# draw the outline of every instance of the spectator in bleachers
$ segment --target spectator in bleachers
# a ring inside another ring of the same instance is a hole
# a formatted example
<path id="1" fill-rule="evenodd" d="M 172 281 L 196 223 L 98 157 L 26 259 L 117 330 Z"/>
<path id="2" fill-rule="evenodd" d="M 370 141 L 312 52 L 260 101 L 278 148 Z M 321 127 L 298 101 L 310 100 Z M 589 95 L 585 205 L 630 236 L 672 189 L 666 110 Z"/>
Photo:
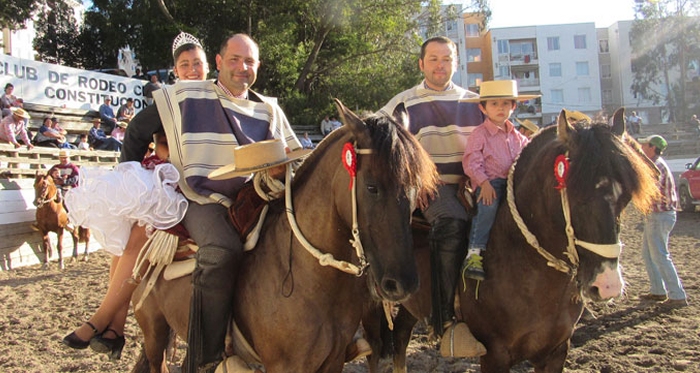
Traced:
<path id="1" fill-rule="evenodd" d="M 101 150 L 120 151 L 122 144 L 121 142 L 105 134 L 105 132 L 100 128 L 101 122 L 100 118 L 95 117 L 93 120 L 93 126 L 90 130 L 88 136 L 88 141 L 91 147 L 96 150 Z"/>
<path id="2" fill-rule="evenodd" d="M 107 132 L 111 134 L 112 130 L 116 127 L 117 119 L 111 106 L 111 97 L 106 97 L 103 104 L 99 108 L 100 117 L 103 125 L 108 128 Z"/>
<path id="3" fill-rule="evenodd" d="M 12 108 L 22 108 L 23 104 L 22 100 L 13 95 L 14 85 L 8 82 L 5 86 L 3 95 L 0 98 L 0 109 L 2 110 L 2 114 L 0 117 L 4 117 L 12 115 Z"/>
<path id="4" fill-rule="evenodd" d="M 65 136 L 52 127 L 54 123 L 50 117 L 45 117 L 43 122 L 33 140 L 34 145 L 41 147 L 46 147 L 61 148 L 63 143 L 65 143 Z"/>
<path id="5" fill-rule="evenodd" d="M 79 137 L 79 142 L 77 146 L 78 149 L 81 150 L 91 150 L 90 144 L 88 142 L 88 135 L 86 134 L 81 134 Z"/>
<path id="6" fill-rule="evenodd" d="M 144 86 L 143 90 L 143 94 L 146 99 L 148 105 L 153 105 L 153 98 L 152 93 L 162 87 L 158 79 L 157 73 L 150 76 L 150 81 Z"/>
<path id="7" fill-rule="evenodd" d="M 135 114 L 134 104 L 134 100 L 132 98 L 128 98 L 125 103 L 118 109 L 117 114 L 117 120 L 128 123 L 132 119 Z"/>
<path id="8" fill-rule="evenodd" d="M 328 115 L 327 114 L 321 122 L 320 127 L 321 133 L 324 137 L 328 135 L 332 130 L 332 125 L 330 120 L 329 119 Z"/>
<path id="9" fill-rule="evenodd" d="M 111 136 L 115 139 L 121 142 L 123 142 L 125 134 L 125 130 L 128 124 L 127 122 L 122 121 L 118 121 L 116 127 L 112 132 Z"/>
<path id="10" fill-rule="evenodd" d="M 31 142 L 28 135 L 25 124 L 30 117 L 28 113 L 23 108 L 16 108 L 12 111 L 12 115 L 5 116 L 0 122 L 0 142 L 7 142 L 13 144 L 15 148 L 21 147 L 18 138 L 27 145 L 27 149 L 31 149 L 35 146 Z"/>
<path id="11" fill-rule="evenodd" d="M 304 149 L 313 149 L 316 147 L 315 146 L 312 141 L 309 137 L 308 132 L 304 132 L 303 136 L 300 140 L 301 144 Z"/>

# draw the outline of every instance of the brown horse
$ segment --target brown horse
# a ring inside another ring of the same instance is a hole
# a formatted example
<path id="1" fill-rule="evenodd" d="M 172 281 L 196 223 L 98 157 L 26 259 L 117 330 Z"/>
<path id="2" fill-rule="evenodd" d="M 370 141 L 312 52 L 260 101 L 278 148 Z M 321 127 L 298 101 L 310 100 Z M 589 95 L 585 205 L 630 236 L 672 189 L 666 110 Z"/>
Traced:
<path id="1" fill-rule="evenodd" d="M 48 267 L 49 260 L 52 255 L 52 246 L 49 237 L 49 232 L 54 232 L 57 236 L 57 241 L 58 261 L 60 269 L 64 269 L 63 252 L 62 248 L 63 234 L 68 222 L 68 218 L 67 213 L 58 193 L 58 189 L 51 176 L 37 172 L 34 181 L 35 198 L 33 203 L 37 207 L 36 212 L 36 227 L 43 235 L 42 246 L 44 254 L 43 263 L 44 268 Z M 89 230 L 82 227 L 77 227 L 70 233 L 73 239 L 73 259 L 77 261 L 78 255 L 78 242 L 85 242 L 85 249 L 84 260 L 88 259 L 89 235 Z"/>
<path id="2" fill-rule="evenodd" d="M 526 360 L 531 362 L 538 373 L 562 372 L 575 324 L 581 316 L 585 300 L 602 301 L 621 295 L 623 284 L 618 264 L 621 246 L 619 242 L 620 214 L 631 200 L 641 211 L 647 211 L 655 192 L 655 176 L 658 172 L 645 157 L 626 141 L 624 111 L 619 109 L 613 117 L 613 125 L 578 123 L 570 127 L 563 111 L 557 125 L 543 130 L 524 149 L 509 175 L 507 195 L 499 210 L 484 257 L 486 279 L 480 283 L 468 279 L 458 286 L 459 304 L 458 317 L 465 321 L 477 339 L 487 347 L 487 353 L 480 358 L 482 373 L 509 372 L 513 365 Z M 373 351 L 394 355 L 394 372 L 406 372 L 406 348 L 417 320 L 427 320 L 430 313 L 430 257 L 426 232 L 415 231 L 416 256 L 421 278 L 421 290 L 401 305 L 392 332 L 388 330 L 379 310 L 375 308 L 362 319 Z M 369 357 L 370 372 L 378 372 L 379 353 Z"/>
<path id="3" fill-rule="evenodd" d="M 437 176 L 435 167 L 412 135 L 391 118 L 372 116 L 362 120 L 337 101 L 337 106 L 344 125 L 323 140 L 297 171 L 286 200 L 272 201 L 256 247 L 245 255 L 236 284 L 235 320 L 242 334 L 258 356 L 267 373 L 285 373 L 340 372 L 344 364 L 346 347 L 351 341 L 359 323 L 364 303 L 371 292 L 384 300 L 401 301 L 417 290 L 419 285 L 413 253 L 410 219 L 416 197 L 434 193 Z M 147 365 L 142 358 L 133 371 L 140 371 L 149 365 L 151 372 L 159 372 L 170 329 L 174 328 L 183 339 L 187 336 L 189 302 L 191 290 L 190 277 L 165 282 L 161 277 L 135 315 L 143 331 Z M 139 299 L 144 285 L 135 291 L 134 299 Z M 293 201 L 297 213 L 284 203 Z"/>

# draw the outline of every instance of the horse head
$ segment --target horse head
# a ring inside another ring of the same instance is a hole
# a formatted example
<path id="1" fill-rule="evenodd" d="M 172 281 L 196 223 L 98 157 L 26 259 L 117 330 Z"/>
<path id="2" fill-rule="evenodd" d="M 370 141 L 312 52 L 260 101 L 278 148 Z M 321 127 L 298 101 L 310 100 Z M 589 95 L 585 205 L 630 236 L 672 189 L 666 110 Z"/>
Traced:
<path id="1" fill-rule="evenodd" d="M 604 300 L 619 296 L 624 286 L 619 266 L 622 245 L 619 239 L 620 227 L 620 217 L 625 207 L 631 202 L 643 211 L 648 210 L 654 191 L 654 170 L 639 152 L 627 143 L 624 119 L 624 109 L 620 109 L 614 115 L 611 123 L 589 123 L 585 121 L 569 124 L 565 110 L 560 113 L 557 126 L 543 130 L 524 150 L 518 163 L 525 163 L 521 169 L 516 171 L 520 186 L 515 192 L 515 198 L 530 206 L 537 216 L 530 223 L 542 225 L 546 215 L 553 221 L 546 227 L 538 227 L 538 237 L 546 237 L 544 247 L 553 252 L 563 249 L 563 253 L 556 254 L 565 261 L 569 272 L 575 277 L 578 288 L 584 297 L 594 300 Z M 535 168 L 535 164 L 547 165 Z M 532 163 L 535 158 L 542 161 Z M 533 193 L 540 197 L 533 198 Z"/>
<path id="2" fill-rule="evenodd" d="M 40 173 L 38 170 L 35 175 L 34 187 L 35 193 L 35 198 L 33 202 L 34 206 L 40 207 L 51 201 L 56 198 L 57 194 L 57 189 L 53 180 L 51 176 L 46 174 Z"/>
<path id="3" fill-rule="evenodd" d="M 380 298 L 392 301 L 401 301 L 417 290 L 419 284 L 412 248 L 412 235 L 410 225 L 411 214 L 418 196 L 434 193 L 437 180 L 435 167 L 414 137 L 404 128 L 404 124 L 388 117 L 372 115 L 361 119 L 336 99 L 339 116 L 344 125 L 325 138 L 297 172 L 294 183 L 304 183 L 305 175 L 312 167 L 315 174 L 327 174 L 324 194 L 332 195 L 333 205 L 328 221 L 338 221 L 352 236 L 345 234 L 340 242 L 346 247 L 348 241 L 352 242 L 354 257 L 350 259 L 361 264 L 366 260 L 371 292 Z M 320 157 L 339 160 L 332 162 L 319 162 Z"/>

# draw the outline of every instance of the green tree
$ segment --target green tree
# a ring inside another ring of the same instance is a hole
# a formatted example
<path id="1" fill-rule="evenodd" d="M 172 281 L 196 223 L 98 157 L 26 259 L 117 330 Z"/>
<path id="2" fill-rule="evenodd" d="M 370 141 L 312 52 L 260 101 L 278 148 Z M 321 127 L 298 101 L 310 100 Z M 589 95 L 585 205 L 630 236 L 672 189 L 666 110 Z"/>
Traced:
<path id="1" fill-rule="evenodd" d="M 697 46 L 700 41 L 700 27 L 697 21 L 699 8 L 697 0 L 650 0 L 638 4 L 637 19 L 633 24 L 630 33 L 630 40 L 633 52 L 632 70 L 634 75 L 631 91 L 637 98 L 648 100 L 655 104 L 664 103 L 669 122 L 682 121 L 688 119 L 687 72 L 689 62 L 700 62 L 700 50 Z M 657 87 L 664 87 L 660 91 Z"/>
<path id="2" fill-rule="evenodd" d="M 37 33 L 33 46 L 38 53 L 39 60 L 45 62 L 75 67 L 81 67 L 80 56 L 81 45 L 78 41 L 79 28 L 76 25 L 76 20 L 74 16 L 73 9 L 61 0 L 48 0 L 45 9 L 38 14 L 35 24 L 35 29 Z"/>
<path id="3" fill-rule="evenodd" d="M 42 0 L 5 0 L 0 6 L 0 29 L 7 28 L 13 30 L 24 29 L 26 20 L 30 19 L 32 15 L 38 8 L 42 4 Z"/>
<path id="4" fill-rule="evenodd" d="M 115 6 L 108 0 L 96 0 L 91 13 L 101 17 L 86 19 L 96 41 L 107 40 L 116 45 L 130 44 L 143 65 L 162 67 L 171 65 L 170 46 L 173 37 L 181 30 L 194 34 L 202 40 L 212 67 L 221 42 L 231 33 L 242 32 L 250 34 L 260 45 L 262 63 L 254 89 L 268 95 L 277 96 L 293 124 L 315 124 L 321 116 L 333 110 L 332 98 L 338 97 L 347 105 L 358 110 L 376 110 L 398 92 L 420 81 L 417 59 L 422 40 L 419 34 L 418 16 L 423 0 L 281 0 L 277 1 L 247 0 L 236 2 L 221 0 L 135 0 L 131 3 Z M 111 19 L 120 19 L 127 16 L 131 24 L 128 36 Z M 100 50 L 116 55 L 109 47 Z M 474 0 L 485 5 L 487 0 Z"/>

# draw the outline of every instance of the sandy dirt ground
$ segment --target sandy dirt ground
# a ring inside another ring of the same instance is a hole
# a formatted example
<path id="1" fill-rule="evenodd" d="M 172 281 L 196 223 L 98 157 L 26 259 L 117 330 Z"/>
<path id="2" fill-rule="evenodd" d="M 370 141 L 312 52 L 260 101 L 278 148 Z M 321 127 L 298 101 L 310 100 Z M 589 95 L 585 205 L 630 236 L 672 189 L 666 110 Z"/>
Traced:
<path id="1" fill-rule="evenodd" d="M 571 372 L 631 373 L 636 372 L 700 372 L 700 300 L 698 271 L 700 260 L 700 213 L 681 212 L 671 238 L 671 253 L 690 300 L 690 306 L 667 311 L 654 303 L 641 302 L 638 296 L 648 291 L 648 281 L 640 253 L 642 225 L 639 214 L 629 209 L 625 215 L 622 236 L 625 245 L 621 260 L 627 285 L 624 296 L 611 302 L 590 305 L 598 319 L 582 320 L 577 326 L 565 370 Z M 68 263 L 67 270 L 59 271 L 55 263 L 47 270 L 34 266 L 0 273 L 0 372 L 128 372 L 134 364 L 140 349 L 140 331 L 131 314 L 126 328 L 127 342 L 121 361 L 110 362 L 105 355 L 96 354 L 89 350 L 72 350 L 61 344 L 61 338 L 86 319 L 97 307 L 106 289 L 109 256 L 99 251 L 86 263 Z M 442 359 L 427 338 L 424 329 L 419 324 L 409 347 L 408 367 L 410 372 L 480 372 L 478 364 L 475 359 Z M 344 373 L 363 373 L 368 371 L 362 361 L 345 365 Z M 526 362 L 512 369 L 517 373 L 534 371 Z M 381 372 L 391 372 L 390 361 L 384 361 Z M 181 342 L 179 354 L 184 354 Z"/>

